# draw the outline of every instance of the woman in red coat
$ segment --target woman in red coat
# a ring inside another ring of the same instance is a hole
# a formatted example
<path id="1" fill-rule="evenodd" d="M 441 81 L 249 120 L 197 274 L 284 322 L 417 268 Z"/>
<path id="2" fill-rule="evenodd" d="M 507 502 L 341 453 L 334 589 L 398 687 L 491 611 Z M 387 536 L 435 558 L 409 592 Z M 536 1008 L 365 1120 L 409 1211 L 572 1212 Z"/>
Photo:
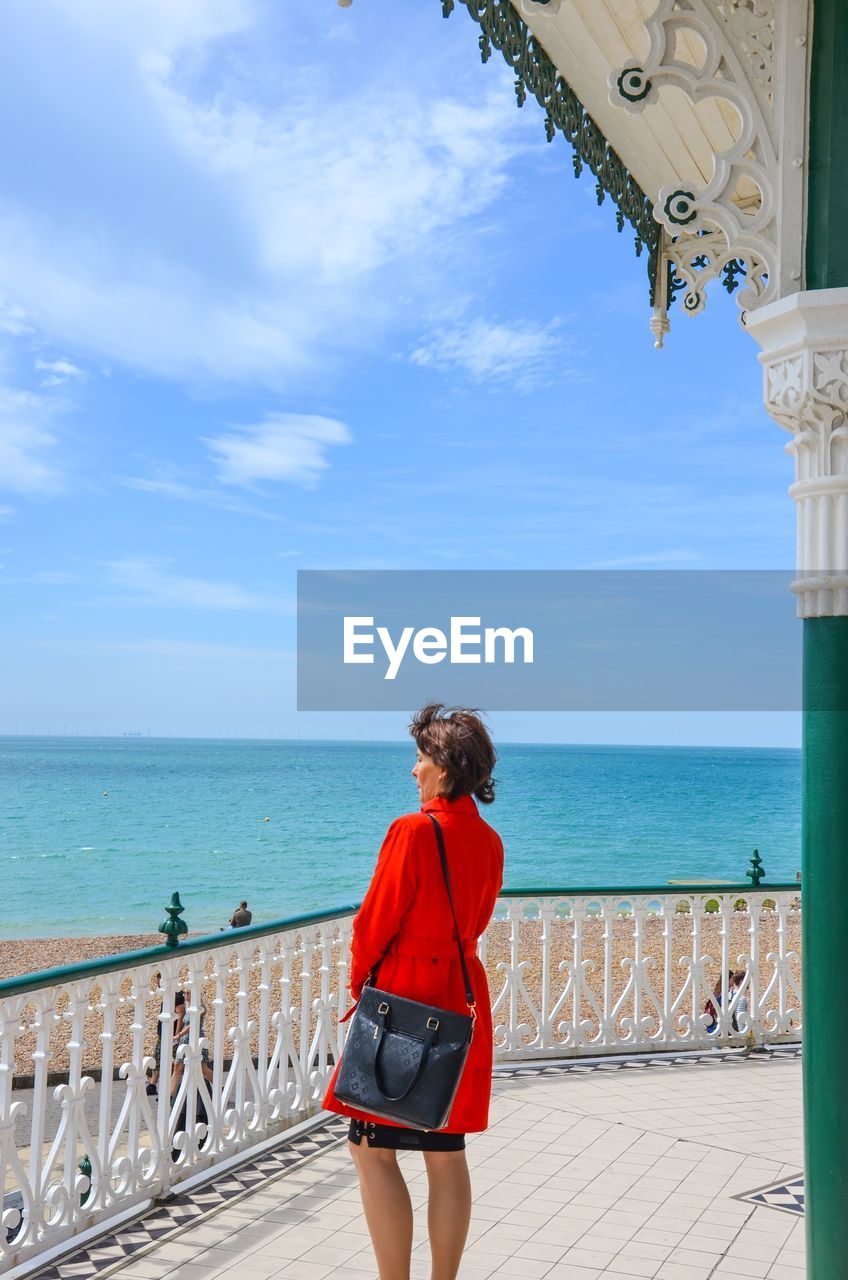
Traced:
<path id="1" fill-rule="evenodd" d="M 334 1097 L 335 1074 L 324 1101 L 325 1108 L 351 1117 L 350 1148 L 358 1173 L 363 1205 L 382 1280 L 409 1280 L 413 1226 L 411 1200 L 397 1161 L 397 1149 L 423 1150 L 429 1185 L 428 1220 L 432 1259 L 432 1280 L 455 1280 L 470 1222 L 471 1192 L 463 1135 L 487 1128 L 493 1053 L 491 1007 L 485 969 L 476 954 L 476 943 L 491 918 L 503 878 L 503 847 L 499 836 L 480 816 L 472 795 L 483 803 L 493 802 L 495 751 L 481 719 L 471 711 L 432 705 L 421 710 L 409 728 L 419 750 L 413 772 L 418 788 L 422 811 L 396 819 L 384 840 L 369 890 L 355 919 L 351 956 L 351 993 L 356 1000 L 370 975 L 382 990 L 464 1014 L 467 1010 L 464 985 L 433 825 L 426 813 L 432 813 L 442 827 L 458 926 L 476 1003 L 476 1025 L 459 1088 L 445 1129 L 433 1132 L 404 1128 L 353 1109 Z"/>

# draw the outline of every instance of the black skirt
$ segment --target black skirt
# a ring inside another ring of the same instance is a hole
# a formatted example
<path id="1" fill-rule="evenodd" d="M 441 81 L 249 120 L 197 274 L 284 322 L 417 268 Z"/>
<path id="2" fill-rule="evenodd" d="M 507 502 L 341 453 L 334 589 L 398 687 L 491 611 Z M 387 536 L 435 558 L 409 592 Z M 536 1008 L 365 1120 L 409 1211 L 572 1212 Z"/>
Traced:
<path id="1" fill-rule="evenodd" d="M 438 1131 L 426 1131 L 351 1119 L 348 1138 L 351 1143 L 360 1145 L 364 1136 L 369 1147 L 403 1150 L 434 1151 L 455 1151 L 464 1150 L 466 1145 L 464 1134 Z"/>

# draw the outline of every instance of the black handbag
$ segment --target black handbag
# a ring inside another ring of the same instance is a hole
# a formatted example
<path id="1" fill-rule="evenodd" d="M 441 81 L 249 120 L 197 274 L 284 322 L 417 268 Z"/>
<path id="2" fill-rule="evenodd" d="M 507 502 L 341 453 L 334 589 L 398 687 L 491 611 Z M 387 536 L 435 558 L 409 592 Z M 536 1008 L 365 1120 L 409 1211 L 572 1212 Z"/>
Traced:
<path id="1" fill-rule="evenodd" d="M 336 1099 L 361 1111 L 408 1127 L 428 1131 L 443 1128 L 447 1123 L 471 1043 L 476 1015 L 476 1006 L 458 929 L 441 826 L 432 814 L 427 814 L 434 826 L 463 975 L 469 1014 L 460 1014 L 395 995 L 368 984 L 364 986 L 351 1023 L 334 1089 Z"/>

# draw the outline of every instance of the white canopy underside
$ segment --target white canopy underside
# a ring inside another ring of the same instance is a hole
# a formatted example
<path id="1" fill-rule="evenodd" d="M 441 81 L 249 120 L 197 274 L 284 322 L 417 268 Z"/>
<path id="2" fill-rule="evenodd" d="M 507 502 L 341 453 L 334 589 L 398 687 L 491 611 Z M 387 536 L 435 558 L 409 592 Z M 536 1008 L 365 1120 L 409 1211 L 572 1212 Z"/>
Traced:
<path id="1" fill-rule="evenodd" d="M 650 46 L 643 20 L 657 10 L 657 0 L 564 0 L 553 14 L 546 6 L 512 0 L 516 8 L 645 193 L 654 201 L 661 187 L 686 181 L 704 188 L 713 173 L 713 156 L 730 148 L 740 135 L 741 122 L 733 104 L 712 96 L 696 103 L 674 85 L 663 85 L 656 102 L 649 102 L 636 114 L 611 103 L 607 92 L 610 73 L 634 66 L 644 66 Z M 678 34 L 675 51 L 677 60 L 700 68 L 706 50 L 698 37 L 685 31 Z M 744 202 L 757 198 L 756 188 L 743 180 L 734 200 Z"/>

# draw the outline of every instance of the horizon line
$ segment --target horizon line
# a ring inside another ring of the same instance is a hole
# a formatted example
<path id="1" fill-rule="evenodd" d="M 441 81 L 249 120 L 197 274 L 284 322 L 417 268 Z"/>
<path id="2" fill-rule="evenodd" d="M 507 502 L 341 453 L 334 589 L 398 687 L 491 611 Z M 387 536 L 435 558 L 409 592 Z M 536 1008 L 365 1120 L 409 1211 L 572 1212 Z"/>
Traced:
<path id="1" fill-rule="evenodd" d="M 176 733 L 143 733 L 137 732 L 115 733 L 12 733 L 0 732 L 0 742 L 7 740 L 30 739 L 53 741 L 145 741 L 222 742 L 334 745 L 376 745 L 395 746 L 408 745 L 405 739 L 328 737 L 303 736 L 299 737 L 248 737 L 237 735 L 187 735 Z M 583 742 L 517 739 L 498 737 L 495 745 L 534 747 L 573 747 L 583 749 L 601 749 L 616 748 L 640 750 L 695 750 L 801 751 L 801 746 L 749 744 L 743 743 L 705 743 L 701 742 L 681 743 Z"/>

